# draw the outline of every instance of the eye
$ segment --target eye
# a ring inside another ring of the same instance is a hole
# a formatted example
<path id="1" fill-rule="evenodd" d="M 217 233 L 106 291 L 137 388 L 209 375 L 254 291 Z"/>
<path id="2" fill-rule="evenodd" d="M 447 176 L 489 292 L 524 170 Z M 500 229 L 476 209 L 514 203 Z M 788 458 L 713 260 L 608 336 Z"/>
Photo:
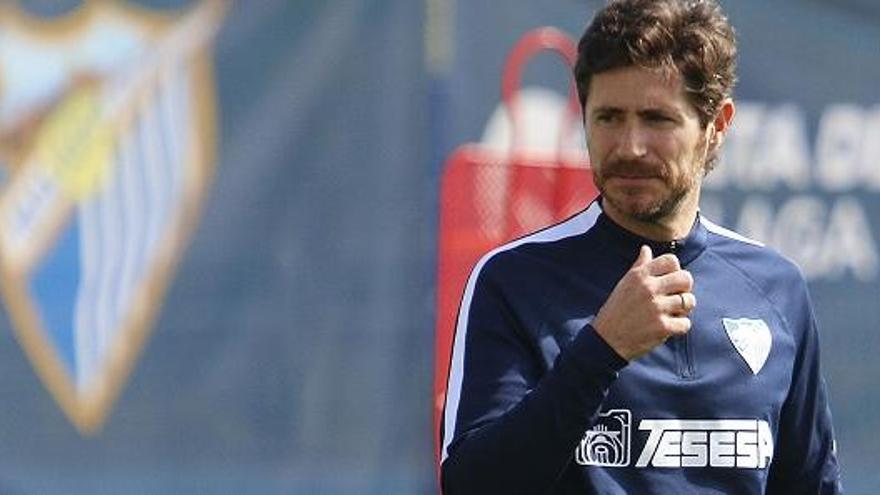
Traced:
<path id="1" fill-rule="evenodd" d="M 606 124 L 611 123 L 617 120 L 617 114 L 609 112 L 599 113 L 595 114 L 593 119 L 595 123 Z"/>
<path id="2" fill-rule="evenodd" d="M 653 124 L 664 125 L 670 125 L 674 124 L 678 121 L 670 115 L 662 112 L 647 112 L 642 115 L 646 122 Z"/>

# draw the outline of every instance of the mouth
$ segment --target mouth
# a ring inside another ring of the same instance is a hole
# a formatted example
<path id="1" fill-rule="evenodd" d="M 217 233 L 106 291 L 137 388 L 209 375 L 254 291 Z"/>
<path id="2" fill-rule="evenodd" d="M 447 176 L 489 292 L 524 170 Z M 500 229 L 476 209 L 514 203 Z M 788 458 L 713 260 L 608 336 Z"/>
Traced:
<path id="1" fill-rule="evenodd" d="M 629 180 L 630 179 L 660 179 L 659 175 L 653 174 L 642 174 L 620 173 L 615 173 L 608 176 L 608 178 L 616 178 Z"/>
<path id="2" fill-rule="evenodd" d="M 608 193 L 615 190 L 619 194 L 631 195 L 654 194 L 665 187 L 665 181 L 656 175 L 645 175 L 615 174 L 605 178 L 605 188 Z"/>
<path id="3" fill-rule="evenodd" d="M 662 178 L 656 175 L 645 175 L 615 174 L 607 177 L 606 180 L 609 181 L 613 180 L 627 184 L 637 185 L 638 184 L 643 184 L 656 181 L 663 182 Z"/>
<path id="4" fill-rule="evenodd" d="M 665 176 L 663 165 L 640 161 L 616 161 L 608 163 L 604 170 L 606 179 L 616 179 L 626 181 L 631 181 L 664 180 Z"/>

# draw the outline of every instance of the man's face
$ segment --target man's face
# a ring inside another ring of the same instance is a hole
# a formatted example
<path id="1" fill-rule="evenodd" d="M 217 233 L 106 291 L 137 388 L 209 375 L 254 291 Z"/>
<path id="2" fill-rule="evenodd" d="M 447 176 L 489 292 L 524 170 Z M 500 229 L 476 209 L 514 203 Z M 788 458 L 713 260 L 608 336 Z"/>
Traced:
<path id="1" fill-rule="evenodd" d="M 588 145 L 596 185 L 603 197 L 603 206 L 631 219 L 652 223 L 674 215 L 685 200 L 696 206 L 707 155 L 708 127 L 701 126 L 697 111 L 688 101 L 680 78 L 637 67 L 625 67 L 597 74 L 592 78 L 585 110 Z"/>

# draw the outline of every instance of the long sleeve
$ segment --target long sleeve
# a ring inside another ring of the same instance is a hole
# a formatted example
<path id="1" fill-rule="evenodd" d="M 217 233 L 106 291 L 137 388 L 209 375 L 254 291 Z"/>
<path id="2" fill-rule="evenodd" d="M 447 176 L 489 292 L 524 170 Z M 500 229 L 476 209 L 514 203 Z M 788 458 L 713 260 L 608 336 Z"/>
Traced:
<path id="1" fill-rule="evenodd" d="M 767 494 L 838 494 L 843 492 L 840 477 L 840 471 L 835 450 L 830 408 L 825 383 L 820 371 L 818 332 L 808 297 L 804 296 L 805 330 L 798 351 L 793 372 L 793 380 L 788 397 L 782 409 L 778 445 L 769 476 Z"/>
<path id="2" fill-rule="evenodd" d="M 544 493 L 552 488 L 572 459 L 576 446 L 596 417 L 609 388 L 626 361 L 621 358 L 603 341 L 589 324 L 585 325 L 560 353 L 551 369 L 545 372 L 536 358 L 537 346 L 519 315 L 513 313 L 502 287 L 486 276 L 480 276 L 465 312 L 467 321 L 458 327 L 466 329 L 463 372 L 457 410 L 445 414 L 455 414 L 454 431 L 446 431 L 445 435 L 454 435 L 441 471 L 445 495 L 500 493 Z"/>

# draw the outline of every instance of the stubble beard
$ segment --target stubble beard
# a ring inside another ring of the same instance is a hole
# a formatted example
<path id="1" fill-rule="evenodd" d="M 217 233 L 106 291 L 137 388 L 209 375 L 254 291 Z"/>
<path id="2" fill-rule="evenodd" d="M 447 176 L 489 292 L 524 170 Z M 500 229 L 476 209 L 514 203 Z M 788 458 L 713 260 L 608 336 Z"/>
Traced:
<path id="1" fill-rule="evenodd" d="M 658 223 L 664 219 L 673 217 L 683 203 L 696 188 L 698 179 L 695 175 L 701 173 L 697 170 L 693 170 L 690 176 L 671 177 L 667 174 L 658 177 L 666 187 L 656 197 L 644 199 L 637 197 L 646 193 L 642 191 L 629 191 L 618 188 L 609 188 L 606 179 L 601 175 L 596 175 L 596 185 L 604 201 L 617 211 L 637 221 L 645 223 Z"/>

